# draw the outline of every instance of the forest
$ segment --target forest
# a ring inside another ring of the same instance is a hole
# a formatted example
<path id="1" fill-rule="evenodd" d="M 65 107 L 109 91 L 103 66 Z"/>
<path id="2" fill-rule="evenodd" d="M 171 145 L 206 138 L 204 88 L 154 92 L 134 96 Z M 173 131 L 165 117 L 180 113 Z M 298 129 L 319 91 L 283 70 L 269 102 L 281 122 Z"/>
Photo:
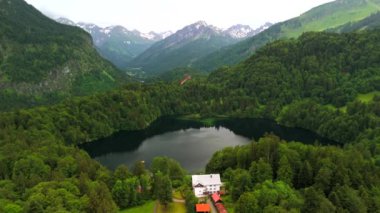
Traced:
<path id="1" fill-rule="evenodd" d="M 189 191 L 189 181 L 185 172 L 175 161 L 165 158 L 157 158 L 149 169 L 139 162 L 132 168 L 120 167 L 114 171 L 110 171 L 89 157 L 87 153 L 79 149 L 77 145 L 108 136 L 120 130 L 136 130 L 145 128 L 160 116 L 198 113 L 204 116 L 257 117 L 271 119 L 285 125 L 308 129 L 338 142 L 340 146 L 305 145 L 295 142 L 286 142 L 275 136 L 269 135 L 248 146 L 227 148 L 216 153 L 206 167 L 206 172 L 220 172 L 235 203 L 235 212 L 377 212 L 380 208 L 380 95 L 380 31 L 363 31 L 345 34 L 323 33 L 305 33 L 298 39 L 281 40 L 266 45 L 250 58 L 234 67 L 223 67 L 213 72 L 207 77 L 194 78 L 181 87 L 177 81 L 170 83 L 158 81 L 146 83 L 130 83 L 118 89 L 89 96 L 66 99 L 58 104 L 0 113 L 0 212 L 115 212 L 119 209 L 137 205 L 154 198 L 165 204 L 171 199 L 167 192 L 173 188 L 180 188 L 186 196 L 189 212 L 194 210 L 190 207 L 196 201 Z M 359 94 L 374 94 L 365 101 L 358 99 Z M 253 205 L 242 205 L 248 202 Z"/>
<path id="2" fill-rule="evenodd" d="M 236 204 L 235 211 L 243 213 L 256 212 L 376 212 L 380 209 L 379 179 L 380 175 L 379 164 L 372 159 L 379 154 L 379 150 L 366 147 L 365 143 L 349 145 L 342 149 L 334 146 L 312 146 L 294 142 L 288 143 L 273 135 L 268 135 L 257 142 L 253 142 L 249 145 L 240 147 L 229 147 L 215 153 L 206 168 L 206 172 L 216 172 L 221 173 L 233 200 Z"/>

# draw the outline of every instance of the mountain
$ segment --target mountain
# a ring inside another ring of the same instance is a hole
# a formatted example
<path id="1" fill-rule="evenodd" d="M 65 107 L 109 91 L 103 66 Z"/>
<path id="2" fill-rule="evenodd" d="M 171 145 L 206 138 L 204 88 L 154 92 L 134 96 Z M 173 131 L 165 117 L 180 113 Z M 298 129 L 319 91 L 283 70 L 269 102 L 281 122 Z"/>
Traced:
<path id="1" fill-rule="evenodd" d="M 86 95 L 114 88 L 125 80 L 126 76 L 99 55 L 93 46 L 92 40 L 89 34 L 79 28 L 60 24 L 46 17 L 32 6 L 21 0 L 13 0 L 11 1 L 0 1 L 0 89 L 0 110 L 12 109 L 56 102 L 66 97 L 74 95 Z"/>
<path id="2" fill-rule="evenodd" d="M 74 26 L 78 26 L 83 29 L 90 33 L 93 39 L 95 45 L 99 52 L 102 56 L 110 61 L 115 65 L 121 69 L 125 69 L 128 65 L 128 62 L 143 52 L 156 42 L 163 39 L 167 37 L 171 32 L 158 33 L 152 32 L 146 33 L 142 33 L 136 30 L 131 31 L 121 26 L 111 26 L 103 28 L 98 26 L 94 24 L 86 23 L 81 22 L 77 23 L 65 18 L 60 18 L 55 21 L 60 23 Z"/>
<path id="3" fill-rule="evenodd" d="M 193 63 L 202 57 L 223 47 L 237 42 L 249 35 L 258 31 L 252 30 L 249 26 L 237 25 L 225 30 L 220 29 L 214 26 L 210 25 L 203 21 L 200 21 L 185 27 L 174 34 L 159 42 L 158 42 L 148 49 L 143 53 L 131 61 L 131 66 L 134 68 L 139 68 L 143 71 L 149 74 L 155 74 L 171 70 L 178 67 L 187 67 L 192 66 Z"/>
<path id="4" fill-rule="evenodd" d="M 337 0 L 332 2 L 316 7 L 297 17 L 284 22 L 278 23 L 272 26 L 266 30 L 253 37 L 227 47 L 223 48 L 218 51 L 212 53 L 195 62 L 194 67 L 203 70 L 211 71 L 221 66 L 235 64 L 245 59 L 259 48 L 269 42 L 283 38 L 292 38 L 300 36 L 302 33 L 312 31 L 323 31 L 327 29 L 334 28 L 350 22 L 359 21 L 380 10 L 380 0 Z"/>
<path id="5" fill-rule="evenodd" d="M 362 20 L 355 22 L 351 22 L 347 24 L 340 26 L 339 27 L 327 30 L 327 31 L 332 32 L 344 33 L 349 32 L 364 30 L 373 29 L 379 29 L 380 27 L 380 12 L 377 12 Z"/>

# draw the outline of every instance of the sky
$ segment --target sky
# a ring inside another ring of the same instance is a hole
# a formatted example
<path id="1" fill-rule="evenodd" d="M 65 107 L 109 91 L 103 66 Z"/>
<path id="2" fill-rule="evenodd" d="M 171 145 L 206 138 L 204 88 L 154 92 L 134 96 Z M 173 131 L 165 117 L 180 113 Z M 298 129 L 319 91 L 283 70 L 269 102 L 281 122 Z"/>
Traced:
<path id="1" fill-rule="evenodd" d="M 256 28 L 267 22 L 275 23 L 295 17 L 314 7 L 333 0 L 25 0 L 31 4 L 46 15 L 55 18 L 64 17 L 76 22 L 84 22 L 93 23 L 103 27 L 114 25 L 121 25 L 130 30 L 136 29 L 143 32 L 153 31 L 158 32 L 171 31 L 175 32 L 185 26 L 201 20 L 206 21 L 207 23 L 224 29 L 236 24 L 245 24 L 250 26 Z"/>

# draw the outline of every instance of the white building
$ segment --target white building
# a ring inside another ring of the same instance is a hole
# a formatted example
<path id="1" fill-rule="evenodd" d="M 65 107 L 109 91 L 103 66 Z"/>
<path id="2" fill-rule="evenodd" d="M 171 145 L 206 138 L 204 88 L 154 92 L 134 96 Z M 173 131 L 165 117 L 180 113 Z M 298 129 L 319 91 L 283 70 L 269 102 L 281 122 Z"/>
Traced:
<path id="1" fill-rule="evenodd" d="M 196 197 L 203 197 L 220 191 L 220 188 L 222 184 L 221 182 L 220 175 L 218 174 L 209 174 L 205 175 L 193 175 L 192 178 L 192 186 Z"/>

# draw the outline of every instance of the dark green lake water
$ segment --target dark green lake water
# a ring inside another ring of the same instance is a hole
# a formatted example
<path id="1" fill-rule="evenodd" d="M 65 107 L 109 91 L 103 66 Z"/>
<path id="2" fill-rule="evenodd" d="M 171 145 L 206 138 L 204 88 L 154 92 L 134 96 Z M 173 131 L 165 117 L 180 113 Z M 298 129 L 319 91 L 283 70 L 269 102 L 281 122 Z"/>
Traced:
<path id="1" fill-rule="evenodd" d="M 258 139 L 266 133 L 273 133 L 288 141 L 298 141 L 308 144 L 312 144 L 317 141 L 322 144 L 335 144 L 335 142 L 321 137 L 314 133 L 303 129 L 286 127 L 279 125 L 272 121 L 263 119 L 227 119 L 216 122 L 215 126 L 209 127 L 205 127 L 201 122 L 180 120 L 170 117 L 157 119 L 149 128 L 139 131 L 122 131 L 107 138 L 80 146 L 85 150 L 95 159 L 108 168 L 113 169 L 122 163 L 131 166 L 134 162 L 143 160 L 149 165 L 152 159 L 157 156 L 167 156 L 179 161 L 184 168 L 190 171 L 198 171 L 203 170 L 213 153 L 226 147 L 249 144 L 252 139 Z"/>

